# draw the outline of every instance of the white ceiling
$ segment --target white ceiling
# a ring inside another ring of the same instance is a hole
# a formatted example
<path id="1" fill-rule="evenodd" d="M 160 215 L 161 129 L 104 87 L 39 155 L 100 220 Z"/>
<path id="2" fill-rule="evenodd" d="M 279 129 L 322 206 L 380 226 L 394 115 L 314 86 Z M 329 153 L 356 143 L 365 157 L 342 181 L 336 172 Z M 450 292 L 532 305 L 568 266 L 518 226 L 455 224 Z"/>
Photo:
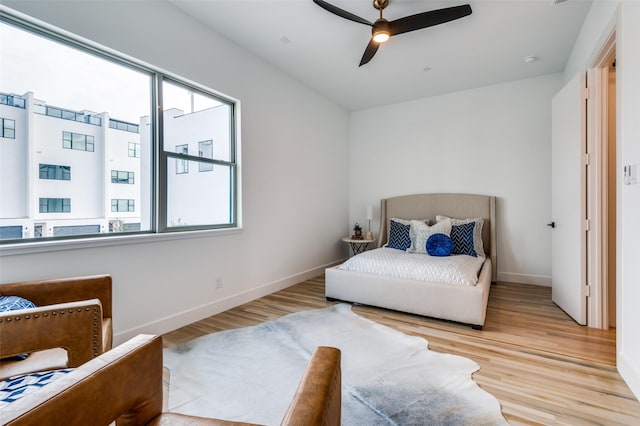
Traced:
<path id="1" fill-rule="evenodd" d="M 375 57 L 366 65 L 357 67 L 370 37 L 371 28 L 342 18 L 328 12 L 309 0 L 169 0 L 178 8 L 308 86 L 349 110 L 355 110 L 514 80 L 563 71 L 592 0 L 571 0 L 558 4 L 551 0 L 445 0 L 391 0 L 384 12 L 385 19 L 391 20 L 429 10 L 469 3 L 474 11 L 471 15 L 448 23 L 396 36 L 380 47 Z M 371 0 L 326 0 L 331 4 L 371 21 L 377 18 L 378 11 L 373 8 Z M 540 60 L 524 64 L 523 57 L 534 54 Z"/>

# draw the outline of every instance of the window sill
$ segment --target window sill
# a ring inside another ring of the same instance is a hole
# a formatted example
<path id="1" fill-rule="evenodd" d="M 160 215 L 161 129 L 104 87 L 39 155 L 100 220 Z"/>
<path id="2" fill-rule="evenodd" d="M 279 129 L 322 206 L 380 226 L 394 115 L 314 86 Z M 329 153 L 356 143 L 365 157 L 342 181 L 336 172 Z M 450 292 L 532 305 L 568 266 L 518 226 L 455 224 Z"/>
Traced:
<path id="1" fill-rule="evenodd" d="M 47 252 L 78 249 L 95 248 L 133 244 L 153 243 L 157 242 L 166 241 L 209 237 L 236 234 L 242 232 L 242 227 L 233 228 L 202 230 L 192 231 L 127 235 L 123 235 L 65 240 L 39 241 L 33 242 L 10 244 L 0 246 L 0 257 Z"/>

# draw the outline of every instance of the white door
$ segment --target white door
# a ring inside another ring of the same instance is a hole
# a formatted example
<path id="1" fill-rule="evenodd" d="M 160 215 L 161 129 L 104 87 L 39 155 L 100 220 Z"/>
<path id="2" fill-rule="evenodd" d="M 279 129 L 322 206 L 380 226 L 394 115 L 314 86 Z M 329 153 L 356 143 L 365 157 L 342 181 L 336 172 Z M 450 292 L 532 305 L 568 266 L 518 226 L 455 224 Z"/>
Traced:
<path id="1" fill-rule="evenodd" d="M 552 244 L 552 300 L 579 324 L 586 325 L 586 240 L 585 236 L 586 228 L 586 154 L 586 102 L 585 75 L 581 73 L 575 77 L 555 95 L 552 101 L 552 214 L 551 222 Z"/>

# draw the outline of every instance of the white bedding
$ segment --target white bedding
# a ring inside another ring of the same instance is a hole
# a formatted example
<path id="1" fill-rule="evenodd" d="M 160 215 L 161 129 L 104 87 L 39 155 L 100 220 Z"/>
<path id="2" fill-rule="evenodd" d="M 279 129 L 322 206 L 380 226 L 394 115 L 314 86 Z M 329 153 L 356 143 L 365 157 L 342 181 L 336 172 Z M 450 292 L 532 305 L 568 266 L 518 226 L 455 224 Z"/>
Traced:
<path id="1" fill-rule="evenodd" d="M 406 279 L 443 283 L 459 286 L 476 286 L 478 279 L 478 275 L 485 258 L 462 255 L 439 257 L 430 256 L 426 254 L 410 253 L 397 249 L 383 247 L 368 251 L 352 257 L 337 268 L 343 270 L 360 272 Z"/>

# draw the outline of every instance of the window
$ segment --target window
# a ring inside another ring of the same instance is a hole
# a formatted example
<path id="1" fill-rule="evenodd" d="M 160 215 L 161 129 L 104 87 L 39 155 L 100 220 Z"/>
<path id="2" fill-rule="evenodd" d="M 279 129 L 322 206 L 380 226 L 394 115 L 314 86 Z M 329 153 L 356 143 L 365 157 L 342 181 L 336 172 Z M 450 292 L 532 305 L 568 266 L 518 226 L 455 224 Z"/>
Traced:
<path id="1" fill-rule="evenodd" d="M 70 166 L 66 166 L 46 164 L 39 164 L 39 175 L 40 179 L 63 180 L 71 180 L 71 170 Z"/>
<path id="2" fill-rule="evenodd" d="M 24 109 L 26 104 L 24 99 L 18 96 L 7 94 L 0 94 L 0 104 L 2 104 L 15 107 Z"/>
<path id="3" fill-rule="evenodd" d="M 44 223 L 39 213 L 66 213 L 63 218 L 55 215 L 46 216 L 46 226 L 35 238 L 33 232 L 24 232 L 20 238 L 0 236 L 0 243 L 14 243 L 84 236 L 102 236 L 119 233 L 156 233 L 237 227 L 238 168 L 236 138 L 238 103 L 202 85 L 175 75 L 169 75 L 154 67 L 93 43 L 87 43 L 70 34 L 59 34 L 58 30 L 2 7 L 0 14 L 0 59 L 2 66 L 2 92 L 0 96 L 0 114 L 11 113 L 2 123 L 2 133 L 8 135 L 28 124 L 31 131 L 19 136 L 25 151 L 9 151 L 9 162 L 17 167 L 16 176 L 30 176 L 31 182 L 24 179 L 0 179 L 3 205 L 10 204 L 12 209 L 0 209 L 0 227 L 21 225 L 24 229 L 34 230 L 35 222 Z M 26 212 L 16 220 L 15 211 Z M 52 195 L 52 198 L 39 198 L 40 194 Z M 35 206 L 29 200 L 40 199 Z M 74 181 L 70 184 L 72 168 Z"/>
<path id="4" fill-rule="evenodd" d="M 69 213 L 71 210 L 71 203 L 70 198 L 39 198 L 39 213 Z"/>
<path id="5" fill-rule="evenodd" d="M 91 124 L 95 126 L 102 126 L 102 119 L 94 115 L 83 112 L 79 112 L 53 107 L 49 106 L 45 106 L 44 111 L 45 115 L 64 119 L 68 120 L 81 122 Z"/>
<path id="6" fill-rule="evenodd" d="M 109 127 L 112 128 L 116 129 L 130 132 L 135 133 L 139 133 L 139 127 L 138 125 L 122 121 L 113 119 L 110 119 L 109 123 Z"/>
<path id="7" fill-rule="evenodd" d="M 111 183 L 130 184 L 134 184 L 134 172 L 113 170 L 111 172 Z"/>
<path id="8" fill-rule="evenodd" d="M 134 205 L 134 199 L 111 199 L 111 212 L 135 212 Z"/>
<path id="9" fill-rule="evenodd" d="M 198 152 L 199 157 L 213 159 L 213 144 L 211 139 L 207 141 L 202 141 L 198 143 L 199 149 L 199 154 Z M 209 171 L 213 171 L 213 164 L 207 163 L 199 163 L 199 172 Z"/>
<path id="10" fill-rule="evenodd" d="M 136 158 L 140 158 L 140 143 L 130 142 L 128 144 L 128 156 L 131 157 Z"/>
<path id="11" fill-rule="evenodd" d="M 82 134 L 63 131 L 63 148 L 70 149 L 94 152 L 94 136 Z"/>
<path id="12" fill-rule="evenodd" d="M 15 139 L 15 120 L 4 118 L 0 118 L 0 137 L 6 138 Z"/>
<path id="13" fill-rule="evenodd" d="M 236 214 L 236 161 L 234 104 L 215 96 L 211 93 L 177 80 L 164 77 L 161 85 L 164 107 L 163 111 L 162 148 L 160 152 L 160 173 L 166 176 L 166 189 L 161 192 L 159 201 L 163 215 L 159 216 L 160 225 L 175 230 L 192 227 L 205 227 L 210 224 L 219 227 L 228 227 L 234 225 Z M 215 145 L 211 143 L 198 144 L 198 155 L 186 153 L 181 146 L 188 145 L 194 146 L 201 141 L 216 141 Z M 177 169 L 187 170 L 200 170 L 211 169 L 212 173 L 199 173 L 179 174 Z"/>
<path id="14" fill-rule="evenodd" d="M 183 174 L 188 173 L 189 168 L 188 167 L 188 160 L 183 160 L 180 159 L 176 160 L 176 173 L 179 174 Z M 188 145 L 184 144 L 186 145 L 180 145 L 176 146 L 176 152 L 180 154 L 188 154 Z"/>

